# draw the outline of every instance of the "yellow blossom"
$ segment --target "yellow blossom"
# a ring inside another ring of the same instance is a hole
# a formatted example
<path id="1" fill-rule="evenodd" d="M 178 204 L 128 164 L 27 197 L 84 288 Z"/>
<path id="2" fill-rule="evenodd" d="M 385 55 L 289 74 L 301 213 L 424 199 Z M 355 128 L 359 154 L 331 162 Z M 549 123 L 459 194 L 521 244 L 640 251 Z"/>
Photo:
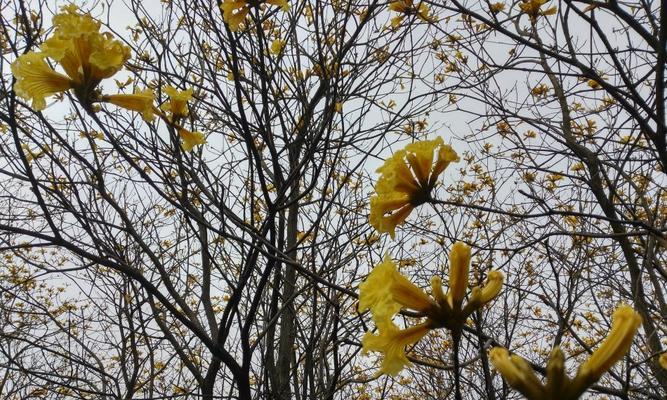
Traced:
<path id="1" fill-rule="evenodd" d="M 661 354 L 659 358 L 659 363 L 663 369 L 667 369 L 667 352 L 665 352 Z"/>
<path id="2" fill-rule="evenodd" d="M 363 353 L 371 351 L 381 352 L 384 356 L 379 373 L 395 376 L 406 366 L 410 364 L 405 353 L 405 347 L 419 341 L 429 330 L 427 323 L 424 323 L 402 330 L 390 321 L 379 327 L 379 334 L 377 335 L 367 332 L 362 339 Z"/>
<path id="3" fill-rule="evenodd" d="M 449 291 L 447 297 L 451 308 L 460 308 L 468 287 L 468 272 L 471 254 L 471 248 L 462 242 L 456 242 L 451 249 L 449 256 L 450 267 L 449 280 Z"/>
<path id="4" fill-rule="evenodd" d="M 485 285 L 481 288 L 477 287 L 473 288 L 470 299 L 470 303 L 481 306 L 493 300 L 501 291 L 504 279 L 502 272 L 493 270 L 489 272 Z"/>
<path id="5" fill-rule="evenodd" d="M 403 20 L 405 16 L 414 15 L 426 22 L 432 21 L 434 19 L 429 14 L 429 9 L 426 3 L 420 1 L 419 3 L 415 5 L 413 0 L 398 0 L 389 4 L 389 10 L 400 13 L 401 15 L 391 18 L 391 25 L 394 29 L 399 26 Z"/>
<path id="6" fill-rule="evenodd" d="M 74 8 L 70 8 L 65 12 L 55 15 L 53 19 L 54 31 L 51 37 L 45 41 L 41 48 L 50 58 L 59 62 L 67 74 L 79 85 L 91 84 L 95 86 L 100 80 L 110 77 L 120 70 L 131 54 L 130 49 L 119 41 L 114 39 L 112 33 L 99 33 L 100 23 L 92 18 L 89 14 L 81 14 Z"/>
<path id="7" fill-rule="evenodd" d="M 612 325 L 610 333 L 602 344 L 580 368 L 578 374 L 585 376 L 590 376 L 593 381 L 596 381 L 619 360 L 627 353 L 631 346 L 634 336 L 642 321 L 640 315 L 627 305 L 620 305 L 614 312 L 612 316 Z"/>
<path id="8" fill-rule="evenodd" d="M 491 13 L 496 14 L 504 10 L 505 8 L 505 3 L 503 2 L 495 2 L 497 3 L 493 3 L 490 5 L 490 9 Z"/>
<path id="9" fill-rule="evenodd" d="M 370 224 L 381 233 L 388 232 L 393 239 L 396 226 L 402 224 L 414 208 L 427 201 L 438 177 L 450 163 L 459 160 L 458 155 L 449 145 L 445 145 L 441 137 L 431 140 L 426 140 L 410 144 L 385 161 L 384 165 L 376 171 L 381 174 L 375 188 L 376 194 L 370 200 Z M 436 156 L 434 163 L 434 152 Z"/>
<path id="10" fill-rule="evenodd" d="M 489 357 L 494 366 L 501 374 L 508 384 L 521 393 L 529 400 L 553 399 L 572 400 L 577 399 L 608 370 L 627 353 L 631 345 L 635 334 L 641 322 L 641 318 L 630 306 L 622 305 L 617 308 L 612 317 L 612 326 L 610 334 L 604 342 L 578 370 L 577 374 L 572 380 L 566 375 L 564 365 L 564 356 L 558 345 L 554 348 L 547 363 L 547 381 L 545 385 L 536 377 L 530 364 L 522 358 L 516 355 L 510 355 L 506 348 L 496 347 L 489 351 Z"/>
<path id="11" fill-rule="evenodd" d="M 275 55 L 279 55 L 282 51 L 287 41 L 279 39 L 276 39 L 272 41 L 270 48 L 270 52 Z"/>
<path id="12" fill-rule="evenodd" d="M 17 95 L 25 99 L 32 99 L 32 108 L 37 111 L 42 110 L 46 107 L 46 103 L 45 98 L 57 93 L 66 91 L 72 87 L 73 82 L 67 77 L 53 70 L 44 60 L 45 56 L 43 53 L 30 52 L 18 58 L 11 66 L 12 73 L 16 79 L 14 90 Z"/>
<path id="13" fill-rule="evenodd" d="M 489 352 L 489 358 L 494 367 L 498 370 L 509 385 L 520 392 L 529 399 L 538 399 L 542 394 L 542 383 L 538 380 L 528 362 L 516 355 L 510 355 L 507 349 L 500 347 L 494 347 Z"/>
<path id="14" fill-rule="evenodd" d="M 542 6 L 550 0 L 523 0 L 519 5 L 520 9 L 527 14 L 528 14 L 533 21 L 539 16 L 554 15 L 557 11 L 557 7 L 551 7 L 545 10 L 541 10 Z"/>
<path id="15" fill-rule="evenodd" d="M 496 128 L 499 134 L 503 137 L 512 132 L 512 128 L 510 124 L 505 121 L 501 121 L 496 124 Z"/>
<path id="16" fill-rule="evenodd" d="M 290 7 L 290 6 L 287 0 L 266 0 L 266 4 L 270 4 L 272 5 L 279 6 L 282 10 L 283 11 L 288 11 Z"/>
<path id="17" fill-rule="evenodd" d="M 223 17 L 224 21 L 228 24 L 231 31 L 234 32 L 238 31 L 240 24 L 244 22 L 250 10 L 249 4 L 244 0 L 226 0 L 221 3 L 220 7 L 223 12 Z"/>
<path id="18" fill-rule="evenodd" d="M 144 120 L 150 122 L 155 119 L 153 106 L 154 98 L 154 94 L 152 89 L 145 89 L 145 90 L 137 92 L 133 94 L 121 94 L 107 95 L 102 98 L 105 101 L 123 108 L 141 113 Z"/>
<path id="19" fill-rule="evenodd" d="M 205 137 L 202 133 L 197 131 L 193 132 L 183 128 L 178 130 L 179 135 L 182 140 L 182 146 L 185 151 L 190 151 L 197 145 L 202 145 L 206 143 Z"/>
<path id="20" fill-rule="evenodd" d="M 42 157 L 47 154 L 50 150 L 49 146 L 44 146 L 44 148 L 39 150 L 40 151 L 35 151 L 31 150 L 28 144 L 23 143 L 22 142 L 21 147 L 25 153 L 25 157 L 27 162 L 30 163 L 34 160 L 38 159 Z"/>
<path id="21" fill-rule="evenodd" d="M 391 27 L 393 28 L 397 28 L 402 22 L 405 16 L 404 15 L 400 15 L 391 18 Z"/>
<path id="22" fill-rule="evenodd" d="M 17 80 L 14 90 L 21 97 L 32 100 L 33 108 L 37 110 L 45 109 L 45 98 L 53 94 L 65 91 L 72 88 L 79 99 L 87 103 L 94 100 L 94 90 L 101 80 L 110 77 L 120 70 L 130 56 L 130 49 L 108 33 L 99 33 L 101 24 L 88 14 L 81 14 L 75 6 L 66 6 L 53 19 L 53 33 L 40 47 L 41 52 L 29 52 L 17 58 L 12 65 L 12 72 Z M 57 73 L 45 62 L 47 57 L 59 63 L 67 76 Z"/>
<path id="23" fill-rule="evenodd" d="M 193 92 L 193 88 L 188 88 L 187 90 L 181 91 L 171 86 L 168 85 L 163 88 L 164 93 L 169 97 L 169 102 L 162 105 L 162 110 L 171 112 L 174 119 L 184 117 L 188 115 L 189 111 L 187 104 L 192 98 Z"/>
<path id="24" fill-rule="evenodd" d="M 376 265 L 364 282 L 359 285 L 359 313 L 370 309 L 374 321 L 379 331 L 378 336 L 367 332 L 362 341 L 364 351 L 379 351 L 385 354 L 380 373 L 395 375 L 408 363 L 404 353 L 404 347 L 419 340 L 431 329 L 446 328 L 459 333 L 471 313 L 493 299 L 500 291 L 503 278 L 502 273 L 495 271 L 490 272 L 486 285 L 482 288 L 474 287 L 471 300 L 463 309 L 461 305 L 468 283 L 468 273 L 470 257 L 470 247 L 457 241 L 450 252 L 450 284 L 449 293 L 445 295 L 442 288 L 442 280 L 438 275 L 431 278 L 431 297 L 397 271 L 396 265 L 387 254 L 383 261 Z M 427 318 L 426 322 L 400 331 L 392 322 L 393 316 L 403 308 L 416 311 L 419 315 Z M 415 260 L 407 259 L 400 264 L 412 265 Z"/>
<path id="25" fill-rule="evenodd" d="M 359 301 L 358 308 L 360 312 L 370 310 L 376 324 L 392 317 L 403 307 L 421 312 L 426 312 L 435 305 L 429 296 L 422 290 L 397 271 L 396 265 L 387 253 L 382 262 L 376 265 L 364 282 L 359 285 Z"/>
<path id="26" fill-rule="evenodd" d="M 571 171 L 576 172 L 580 172 L 585 170 L 585 165 L 581 162 L 577 162 L 571 166 L 570 169 Z"/>
<path id="27" fill-rule="evenodd" d="M 228 24 L 231 31 L 234 32 L 238 31 L 240 24 L 244 22 L 251 9 L 251 3 L 245 0 L 225 0 L 221 3 L 220 7 L 223 13 L 223 19 Z M 267 4 L 279 6 L 284 11 L 290 10 L 287 0 L 267 0 L 257 2 L 257 4 Z"/>
<path id="28" fill-rule="evenodd" d="M 597 81 L 593 79 L 589 79 L 587 82 L 587 85 L 591 88 L 595 90 L 601 89 L 601 84 Z"/>
<path id="29" fill-rule="evenodd" d="M 546 84 L 539 84 L 532 89 L 531 92 L 532 95 L 538 97 L 543 97 L 547 95 L 550 89 Z"/>

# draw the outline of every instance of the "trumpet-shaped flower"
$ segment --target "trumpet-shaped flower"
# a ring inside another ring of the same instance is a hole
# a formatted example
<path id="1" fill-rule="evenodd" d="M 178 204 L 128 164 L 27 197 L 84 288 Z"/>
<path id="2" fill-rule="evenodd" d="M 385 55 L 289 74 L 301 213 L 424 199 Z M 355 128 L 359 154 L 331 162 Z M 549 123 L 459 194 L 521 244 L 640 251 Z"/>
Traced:
<path id="1" fill-rule="evenodd" d="M 54 32 L 52 36 L 43 43 L 42 49 L 47 55 L 60 63 L 68 75 L 79 84 L 90 84 L 95 85 L 103 79 L 110 77 L 120 70 L 131 54 L 130 49 L 119 41 L 114 39 L 112 33 L 99 33 L 100 23 L 92 18 L 89 14 L 80 14 L 75 8 L 69 7 L 62 13 L 58 14 L 53 18 Z"/>
<path id="2" fill-rule="evenodd" d="M 182 91 L 178 90 L 171 86 L 168 85 L 163 88 L 164 93 L 169 97 L 169 101 L 160 107 L 165 111 L 171 112 L 172 119 L 176 119 L 185 117 L 188 115 L 189 111 L 187 104 L 192 98 L 193 92 L 192 88 Z"/>
<path id="3" fill-rule="evenodd" d="M 182 146 L 185 151 L 190 151 L 195 147 L 193 146 L 202 145 L 206 143 L 204 135 L 200 132 L 196 131 L 193 132 L 183 128 L 178 130 L 179 135 L 182 140 Z"/>
<path id="4" fill-rule="evenodd" d="M 120 70 L 131 54 L 130 49 L 117 40 L 109 33 L 99 33 L 101 24 L 88 14 L 81 14 L 75 6 L 70 5 L 63 8 L 61 13 L 55 15 L 53 19 L 54 32 L 40 47 L 41 53 L 30 52 L 19 57 L 13 64 L 12 70 L 18 81 L 15 90 L 18 95 L 27 99 L 33 98 L 33 107 L 39 110 L 45 107 L 44 97 L 73 88 L 80 101 L 89 102 L 94 100 L 94 90 L 101 80 L 110 77 Z M 46 57 L 58 62 L 68 77 L 58 74 L 45 63 Z M 25 65 L 32 65 L 31 72 L 26 71 Z M 68 79 L 66 86 L 64 77 Z"/>
<path id="5" fill-rule="evenodd" d="M 141 113 L 144 120 L 150 123 L 155 118 L 153 105 L 154 99 L 154 94 L 152 89 L 146 89 L 145 90 L 137 92 L 133 94 L 117 94 L 104 96 L 103 99 L 105 101 L 123 108 Z"/>
<path id="6" fill-rule="evenodd" d="M 45 56 L 43 53 L 30 52 L 18 58 L 11 66 L 12 73 L 16 79 L 14 90 L 17 95 L 25 99 L 32 99 L 32 108 L 36 110 L 43 110 L 46 106 L 45 98 L 57 93 L 66 91 L 72 87 L 73 83 L 69 78 L 53 70 L 44 60 Z"/>
<path id="7" fill-rule="evenodd" d="M 370 224 L 381 233 L 388 232 L 393 239 L 396 226 L 402 224 L 416 206 L 420 205 L 427 201 L 438 177 L 450 163 L 459 160 L 458 155 L 450 146 L 444 144 L 441 137 L 435 139 L 417 142 L 407 145 L 404 149 L 397 152 L 384 163 L 377 171 L 381 175 L 376 185 L 376 195 L 371 197 Z M 434 164 L 434 153 L 436 157 Z"/>
<path id="8" fill-rule="evenodd" d="M 391 318 L 403 307 L 424 313 L 436 305 L 426 293 L 397 271 L 396 265 L 389 255 L 385 255 L 384 261 L 376 265 L 364 282 L 359 285 L 360 296 L 358 308 L 360 312 L 370 309 L 371 313 L 376 324 Z"/>
<path id="9" fill-rule="evenodd" d="M 429 330 L 428 323 L 424 323 L 401 330 L 392 322 L 387 320 L 385 324 L 379 325 L 379 334 L 377 335 L 367 332 L 362 339 L 362 350 L 364 354 L 370 351 L 381 352 L 384 356 L 379 373 L 388 374 L 394 376 L 398 374 L 404 367 L 410 364 L 405 353 L 405 347 L 419 341 Z"/>
<path id="10" fill-rule="evenodd" d="M 578 398 L 607 371 L 626 354 L 630 347 L 637 330 L 641 322 L 641 318 L 630 306 L 622 305 L 617 308 L 612 317 L 612 326 L 611 331 L 601 346 L 580 367 L 575 377 L 571 379 L 566 375 L 564 365 L 564 355 L 558 347 L 554 348 L 547 364 L 547 381 L 545 386 L 536 376 L 531 366 L 522 358 L 516 355 L 510 355 L 506 348 L 496 347 L 489 351 L 489 358 L 493 364 L 510 386 L 519 391 L 530 400 L 552 399 L 573 400 Z"/>

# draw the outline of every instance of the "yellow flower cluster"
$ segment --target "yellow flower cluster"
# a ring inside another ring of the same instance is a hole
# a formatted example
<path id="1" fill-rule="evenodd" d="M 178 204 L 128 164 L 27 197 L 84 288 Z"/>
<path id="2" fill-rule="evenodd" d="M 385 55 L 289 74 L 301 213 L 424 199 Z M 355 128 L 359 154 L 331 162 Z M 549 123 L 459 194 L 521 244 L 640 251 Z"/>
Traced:
<path id="1" fill-rule="evenodd" d="M 392 259 L 387 254 L 382 262 L 375 266 L 367 278 L 359 287 L 360 292 L 358 310 L 362 312 L 369 310 L 378 329 L 378 334 L 367 332 L 362 339 L 363 352 L 374 351 L 383 353 L 384 357 L 379 373 L 397 375 L 409 362 L 405 354 L 405 347 L 419 341 L 430 329 L 445 328 L 453 330 L 460 330 L 469 315 L 496 297 L 502 288 L 503 276 L 499 271 L 490 271 L 486 284 L 482 287 L 473 287 L 468 303 L 461 307 L 468 287 L 468 270 L 470 259 L 470 247 L 458 241 L 453 247 L 449 255 L 450 267 L 450 287 L 446 296 L 443 291 L 441 279 L 437 276 L 431 279 L 432 296 L 428 295 L 398 271 Z M 391 320 L 401 309 L 413 310 L 426 317 L 426 322 L 401 330 Z"/>
<path id="2" fill-rule="evenodd" d="M 580 367 L 575 377 L 571 380 L 564 371 L 564 355 L 558 346 L 554 349 L 547 364 L 547 379 L 546 384 L 542 384 L 535 374 L 529 363 L 518 355 L 510 355 L 506 348 L 496 347 L 490 350 L 489 355 L 491 361 L 507 382 L 511 386 L 530 400 L 554 399 L 573 400 L 578 398 L 607 371 L 628 352 L 637 330 L 641 323 L 641 317 L 630 306 L 620 305 L 613 314 L 611 331 L 603 343 Z"/>
<path id="3" fill-rule="evenodd" d="M 143 119 L 149 122 L 154 121 L 156 113 L 169 123 L 174 125 L 183 143 L 184 150 L 189 151 L 195 146 L 205 143 L 204 135 L 199 132 L 192 132 L 180 126 L 177 121 L 187 116 L 189 112 L 187 104 L 192 98 L 193 90 L 180 91 L 170 86 L 163 88 L 170 100 L 161 107 L 169 116 L 164 115 L 154 106 L 155 96 L 152 89 L 139 90 L 132 94 L 99 95 L 96 88 L 103 79 L 110 78 L 120 70 L 131 55 L 130 49 L 107 32 L 100 33 L 101 23 L 88 14 L 80 13 L 75 5 L 67 5 L 53 17 L 53 33 L 42 45 L 39 52 L 31 51 L 17 58 L 10 67 L 16 80 L 14 90 L 17 95 L 31 101 L 34 110 L 43 110 L 46 106 L 46 97 L 72 89 L 80 102 L 87 107 L 91 107 L 94 102 L 107 102 L 123 108 L 141 113 Z M 46 62 L 48 58 L 62 66 L 65 74 L 57 72 Z"/>
<path id="4" fill-rule="evenodd" d="M 178 121 L 189 114 L 189 110 L 187 104 L 193 97 L 193 89 L 189 89 L 182 91 L 176 89 L 168 85 L 163 88 L 164 93 L 169 97 L 169 101 L 165 103 L 159 108 L 170 115 L 159 114 L 163 119 L 175 126 L 182 141 L 182 146 L 185 151 L 191 151 L 197 145 L 201 145 L 206 143 L 204 135 L 200 132 L 192 132 L 178 125 Z M 146 90 L 130 94 L 119 94 L 102 96 L 102 100 L 126 109 L 142 113 L 143 119 L 149 122 L 154 121 L 154 113 L 159 112 L 153 105 L 155 99 L 153 90 L 147 88 Z"/>
<path id="5" fill-rule="evenodd" d="M 420 141 L 407 145 L 404 149 L 397 152 L 390 158 L 377 171 L 381 175 L 375 187 L 376 195 L 370 198 L 370 224 L 381 233 L 388 233 L 394 239 L 396 226 L 402 224 L 414 208 L 428 201 L 432 190 L 436 183 L 438 177 L 447 167 L 451 163 L 459 160 L 457 153 L 448 145 L 443 144 L 443 138 L 439 137 L 433 140 Z"/>
<path id="6" fill-rule="evenodd" d="M 46 106 L 45 98 L 54 94 L 73 89 L 77 97 L 83 104 L 88 105 L 94 100 L 94 90 L 101 80 L 111 77 L 120 70 L 131 54 L 130 49 L 107 32 L 103 33 L 99 32 L 101 24 L 89 15 L 79 13 L 75 5 L 64 6 L 61 12 L 53 17 L 53 34 L 42 45 L 39 52 L 32 51 L 17 58 L 11 66 L 12 72 L 16 80 L 14 90 L 17 95 L 31 101 L 34 110 L 43 110 Z M 62 67 L 66 75 L 57 72 L 45 62 L 49 57 Z"/>
<path id="7" fill-rule="evenodd" d="M 391 19 L 391 26 L 396 29 L 402 22 L 406 16 L 415 15 L 424 22 L 429 22 L 433 20 L 433 16 L 429 16 L 429 9 L 428 5 L 421 1 L 415 5 L 413 0 L 398 0 L 389 4 L 389 10 L 399 13 L 400 15 L 396 16 Z"/>
<path id="8" fill-rule="evenodd" d="M 289 5 L 287 0 L 267 0 L 256 2 L 252 2 L 245 0 L 225 0 L 221 3 L 220 7 L 223 13 L 223 19 L 228 24 L 231 31 L 235 32 L 239 30 L 240 26 L 245 20 L 254 4 L 257 3 L 258 5 L 267 4 L 281 7 L 283 11 L 289 10 Z"/>

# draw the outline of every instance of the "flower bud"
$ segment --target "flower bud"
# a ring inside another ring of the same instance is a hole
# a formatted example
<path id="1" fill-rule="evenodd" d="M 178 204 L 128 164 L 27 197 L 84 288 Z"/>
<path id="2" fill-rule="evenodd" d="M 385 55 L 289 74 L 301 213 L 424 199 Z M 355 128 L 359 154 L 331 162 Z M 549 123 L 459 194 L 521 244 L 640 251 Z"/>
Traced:
<path id="1" fill-rule="evenodd" d="M 564 365 L 564 355 L 559 346 L 557 346 L 552 350 L 547 366 L 547 381 L 546 388 L 548 393 L 552 394 L 559 393 L 562 389 L 564 384 L 567 384 L 567 377 L 565 376 Z"/>
<path id="2" fill-rule="evenodd" d="M 534 399 L 543 398 L 544 389 L 541 383 L 537 378 L 528 362 L 516 355 L 510 356 L 508 350 L 502 347 L 494 347 L 489 352 L 489 357 L 494 367 L 498 370 L 509 385 L 523 394 L 529 399 Z"/>
<path id="3" fill-rule="evenodd" d="M 468 274 L 471 252 L 471 248 L 462 242 L 456 242 L 453 246 L 449 256 L 450 266 L 448 299 L 451 307 L 454 308 L 459 308 L 462 302 L 468 287 Z"/>
<path id="4" fill-rule="evenodd" d="M 580 368 L 579 373 L 582 377 L 586 377 L 588 382 L 595 382 L 618 361 L 627 353 L 631 346 L 635 334 L 642 321 L 640 315 L 628 305 L 620 305 L 612 315 L 612 325 L 610 333 L 602 344 Z"/>
<path id="5" fill-rule="evenodd" d="M 503 284 L 504 276 L 500 271 L 491 271 L 488 275 L 486 284 L 482 289 L 480 295 L 480 300 L 481 304 L 485 304 L 489 302 L 495 298 L 499 293 L 501 289 Z"/>

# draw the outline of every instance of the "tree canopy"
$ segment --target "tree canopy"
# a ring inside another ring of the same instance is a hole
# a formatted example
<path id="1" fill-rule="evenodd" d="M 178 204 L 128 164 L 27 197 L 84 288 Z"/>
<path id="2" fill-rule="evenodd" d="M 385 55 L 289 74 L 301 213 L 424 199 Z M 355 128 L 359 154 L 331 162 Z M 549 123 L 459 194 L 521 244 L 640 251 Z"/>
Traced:
<path id="1" fill-rule="evenodd" d="M 3 0 L 0 35 L 0 298 L 0 397 L 10 399 L 577 399 L 664 399 L 667 393 L 667 125 L 666 117 L 667 11 L 659 1 L 521 0 L 515 2 L 398 0 L 272 0 L 77 2 Z"/>

